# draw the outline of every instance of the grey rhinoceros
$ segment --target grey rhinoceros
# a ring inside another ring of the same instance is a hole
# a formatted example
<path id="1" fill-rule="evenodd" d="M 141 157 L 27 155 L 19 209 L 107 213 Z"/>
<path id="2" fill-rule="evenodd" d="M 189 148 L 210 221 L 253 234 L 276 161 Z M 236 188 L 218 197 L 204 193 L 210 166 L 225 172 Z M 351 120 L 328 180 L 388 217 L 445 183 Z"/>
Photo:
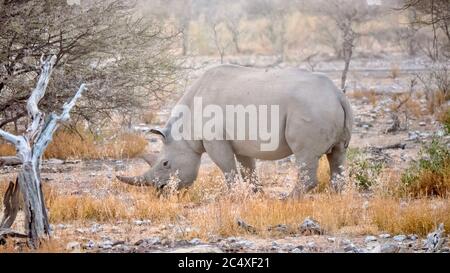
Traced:
<path id="1" fill-rule="evenodd" d="M 239 172 L 246 180 L 255 169 L 255 159 L 268 160 L 279 160 L 294 154 L 299 168 L 299 179 L 291 195 L 295 197 L 314 188 L 317 184 L 317 172 L 319 158 L 326 153 L 330 166 L 332 178 L 341 174 L 345 159 L 346 150 L 350 142 L 353 120 L 351 106 L 342 91 L 337 88 L 329 78 L 322 74 L 292 68 L 288 69 L 268 70 L 230 65 L 222 65 L 207 70 L 180 99 L 177 105 L 193 110 L 196 102 L 200 97 L 203 106 L 213 105 L 224 110 L 229 106 L 277 106 L 278 114 L 275 119 L 270 119 L 272 135 L 278 138 L 278 144 L 270 149 L 260 149 L 267 139 L 260 138 L 235 139 L 222 135 L 228 133 L 227 128 L 216 128 L 217 138 L 206 138 L 198 136 L 184 138 L 174 137 L 174 126 L 183 118 L 177 113 L 173 113 L 163 129 L 152 129 L 151 132 L 161 136 L 163 143 L 162 151 L 156 156 L 151 169 L 142 175 L 135 177 L 126 177 L 118 176 L 119 180 L 132 185 L 164 187 L 173 175 L 177 175 L 180 188 L 191 185 L 197 177 L 202 154 L 206 152 L 214 163 L 222 170 L 228 183 L 233 181 L 238 173 L 238 161 L 242 167 Z M 181 128 L 196 130 L 195 123 L 199 121 L 198 117 L 191 122 L 182 124 Z M 250 121 L 244 128 L 249 134 L 249 128 L 262 126 L 260 122 L 252 125 Z M 233 119 L 238 122 L 239 116 L 227 117 L 223 119 Z M 246 115 L 251 111 L 246 108 Z M 204 121 L 205 116 L 199 120 Z"/>

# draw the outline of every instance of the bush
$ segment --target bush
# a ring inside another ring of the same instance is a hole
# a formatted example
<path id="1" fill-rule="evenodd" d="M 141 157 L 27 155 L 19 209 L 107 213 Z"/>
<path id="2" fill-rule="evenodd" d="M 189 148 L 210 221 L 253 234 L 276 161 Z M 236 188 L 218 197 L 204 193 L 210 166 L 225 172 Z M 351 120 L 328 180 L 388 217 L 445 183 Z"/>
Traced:
<path id="1" fill-rule="evenodd" d="M 419 159 L 413 162 L 403 175 L 401 180 L 402 186 L 402 191 L 403 195 L 416 197 L 421 196 L 438 196 L 443 197 L 447 196 L 450 190 L 450 153 L 447 145 L 437 139 L 433 139 L 431 143 L 425 145 L 419 153 Z"/>
<path id="2" fill-rule="evenodd" d="M 88 130 L 79 129 L 77 133 L 73 131 L 65 129 L 61 129 L 55 133 L 52 141 L 47 148 L 44 154 L 44 158 L 75 159 L 80 159 L 84 160 L 97 159 L 113 158 L 113 159 L 137 157 L 143 153 L 147 145 L 147 141 L 142 135 L 130 133 L 116 132 L 113 134 L 105 134 L 100 135 L 94 134 Z M 10 143 L 0 143 L 0 156 L 16 155 L 15 149 Z"/>
<path id="3" fill-rule="evenodd" d="M 347 153 L 349 176 L 355 180 L 355 182 L 359 189 L 366 190 L 370 189 L 375 183 L 381 172 L 383 168 L 383 163 L 373 160 L 369 156 L 358 149 L 349 149 Z"/>

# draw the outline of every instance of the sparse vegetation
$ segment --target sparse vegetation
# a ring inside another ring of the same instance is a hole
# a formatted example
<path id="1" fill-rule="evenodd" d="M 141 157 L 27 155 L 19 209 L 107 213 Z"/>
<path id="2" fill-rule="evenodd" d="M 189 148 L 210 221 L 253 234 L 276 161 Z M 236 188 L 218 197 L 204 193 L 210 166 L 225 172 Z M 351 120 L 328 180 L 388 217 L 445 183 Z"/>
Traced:
<path id="1" fill-rule="evenodd" d="M 425 145 L 419 154 L 419 159 L 411 164 L 411 165 L 404 173 L 401 180 L 403 188 L 403 194 L 407 196 L 411 196 L 415 197 L 420 196 L 435 196 L 446 197 L 450 191 L 450 152 L 446 144 L 443 143 L 437 139 L 435 139 L 430 143 Z"/>
<path id="2" fill-rule="evenodd" d="M 138 134 L 121 132 L 108 135 L 97 135 L 87 130 L 79 130 L 76 132 L 66 129 L 57 132 L 44 154 L 44 158 L 73 159 L 80 159 L 84 160 L 95 159 L 118 158 L 132 158 L 138 156 L 144 152 L 147 145 L 147 141 L 143 136 Z M 11 144 L 0 144 L 0 156 L 15 155 L 15 149 Z"/>
<path id="3" fill-rule="evenodd" d="M 445 132 L 447 135 L 450 134 L 450 107 L 443 109 L 438 116 L 438 119 L 442 124 L 444 128 Z"/>
<path id="4" fill-rule="evenodd" d="M 349 176 L 354 179 L 356 184 L 360 189 L 364 190 L 368 190 L 376 183 L 381 172 L 383 168 L 383 164 L 374 160 L 370 159 L 367 154 L 358 149 L 350 149 L 347 154 L 348 162 L 348 168 Z"/>

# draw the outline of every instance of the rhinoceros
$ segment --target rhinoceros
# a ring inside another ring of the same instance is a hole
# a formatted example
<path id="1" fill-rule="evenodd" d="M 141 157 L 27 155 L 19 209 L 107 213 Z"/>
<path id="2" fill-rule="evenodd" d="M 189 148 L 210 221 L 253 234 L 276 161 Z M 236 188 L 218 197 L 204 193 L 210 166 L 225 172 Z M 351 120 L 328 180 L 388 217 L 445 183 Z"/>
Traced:
<path id="1" fill-rule="evenodd" d="M 343 92 L 324 74 L 314 73 L 295 68 L 270 70 L 229 65 L 220 65 L 206 71 L 179 100 L 177 104 L 193 110 L 196 99 L 201 98 L 203 105 L 214 105 L 224 110 L 228 105 L 255 106 L 278 106 L 278 117 L 270 122 L 279 125 L 270 127 L 278 138 L 278 145 L 271 150 L 261 149 L 264 140 L 259 136 L 255 139 L 209 138 L 196 137 L 188 138 L 173 137 L 173 126 L 183 117 L 172 113 L 163 129 L 151 129 L 151 132 L 160 136 L 163 143 L 162 151 L 154 157 L 152 168 L 141 176 L 131 177 L 117 176 L 119 180 L 128 184 L 140 186 L 155 186 L 161 190 L 175 174 L 178 178 L 178 187 L 182 188 L 190 185 L 196 180 L 200 165 L 202 154 L 207 153 L 213 162 L 221 169 L 227 182 L 231 183 L 239 173 L 246 181 L 255 170 L 255 159 L 268 160 L 279 160 L 294 154 L 299 170 L 299 179 L 290 195 L 295 198 L 317 186 L 317 171 L 319 158 L 326 153 L 330 166 L 332 179 L 342 174 L 347 149 L 351 137 L 353 118 L 351 107 Z M 247 124 L 246 130 L 252 126 L 258 128 L 259 124 Z M 195 127 L 195 122 L 182 125 Z M 221 128 L 220 133 L 227 132 L 226 128 Z"/>

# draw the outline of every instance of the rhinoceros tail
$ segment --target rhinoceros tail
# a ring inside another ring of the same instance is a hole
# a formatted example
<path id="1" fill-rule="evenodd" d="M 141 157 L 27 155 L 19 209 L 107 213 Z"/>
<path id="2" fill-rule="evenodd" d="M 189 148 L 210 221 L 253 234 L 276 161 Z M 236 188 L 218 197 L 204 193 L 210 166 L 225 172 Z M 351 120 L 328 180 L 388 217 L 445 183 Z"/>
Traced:
<path id="1" fill-rule="evenodd" d="M 342 107 L 344 111 L 344 129 L 343 136 L 344 144 L 345 148 L 347 148 L 351 139 L 353 122 L 353 115 L 351 107 L 345 95 L 345 94 L 340 91 L 339 92 L 339 99 Z"/>

